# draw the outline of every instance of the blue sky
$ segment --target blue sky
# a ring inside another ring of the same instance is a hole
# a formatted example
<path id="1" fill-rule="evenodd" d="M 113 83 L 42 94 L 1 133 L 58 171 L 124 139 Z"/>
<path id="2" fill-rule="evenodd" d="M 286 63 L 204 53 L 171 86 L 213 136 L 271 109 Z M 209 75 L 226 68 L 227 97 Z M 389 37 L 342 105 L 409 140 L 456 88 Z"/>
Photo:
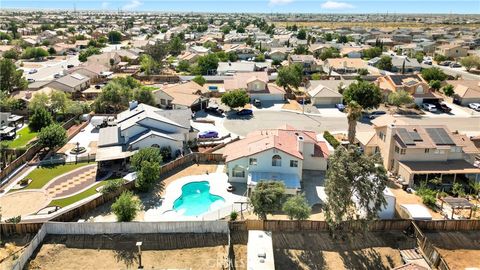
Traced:
<path id="1" fill-rule="evenodd" d="M 372 0 L 368 1 L 356 0 L 322 0 L 246 0 L 242 1 L 234 0 L 111 0 L 0 0 L 0 8 L 56 9 L 73 9 L 74 3 L 78 10 L 106 10 L 147 11 L 210 12 L 231 12 L 292 13 L 406 13 L 455 13 L 480 14 L 480 0 L 391 0 Z"/>

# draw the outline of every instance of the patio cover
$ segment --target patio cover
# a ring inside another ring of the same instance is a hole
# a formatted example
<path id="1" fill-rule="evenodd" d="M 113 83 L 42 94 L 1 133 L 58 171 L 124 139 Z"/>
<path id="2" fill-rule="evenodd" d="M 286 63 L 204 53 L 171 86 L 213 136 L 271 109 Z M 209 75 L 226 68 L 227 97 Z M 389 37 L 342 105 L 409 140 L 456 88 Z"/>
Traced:
<path id="1" fill-rule="evenodd" d="M 440 200 L 449 205 L 453 208 L 470 208 L 474 205 L 471 203 L 465 198 L 451 197 L 450 196 L 448 197 L 440 198 L 442 199 Z"/>
<path id="2" fill-rule="evenodd" d="M 247 185 L 255 185 L 259 182 L 264 181 L 282 181 L 285 185 L 287 189 L 299 189 L 301 188 L 299 175 L 293 174 L 283 173 L 265 172 L 250 172 L 248 175 Z"/>
<path id="3" fill-rule="evenodd" d="M 109 147 L 101 147 L 97 149 L 96 156 L 96 160 L 97 162 L 102 161 L 114 160 L 127 158 L 135 153 L 135 151 L 129 151 L 123 152 L 123 150 L 122 146 L 111 146 Z"/>
<path id="4" fill-rule="evenodd" d="M 423 162 L 415 161 L 405 161 L 399 162 L 399 165 L 405 168 L 408 172 L 418 174 L 432 174 L 436 173 L 449 174 L 480 174 L 480 168 L 476 167 L 464 160 L 450 160 L 448 161 L 421 161 Z"/>

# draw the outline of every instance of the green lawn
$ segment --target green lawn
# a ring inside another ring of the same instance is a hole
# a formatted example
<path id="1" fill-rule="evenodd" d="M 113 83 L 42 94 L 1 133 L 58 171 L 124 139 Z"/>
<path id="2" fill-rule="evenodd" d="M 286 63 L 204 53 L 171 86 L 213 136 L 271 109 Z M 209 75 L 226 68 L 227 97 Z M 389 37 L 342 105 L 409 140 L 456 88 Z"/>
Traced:
<path id="1" fill-rule="evenodd" d="M 35 169 L 25 177 L 33 180 L 25 189 L 37 189 L 41 188 L 54 178 L 78 168 L 88 165 L 92 165 L 93 163 L 82 162 L 84 163 L 74 164 L 76 163 L 58 165 L 50 166 L 39 167 Z"/>
<path id="2" fill-rule="evenodd" d="M 37 132 L 32 132 L 28 126 L 24 128 L 17 132 L 18 138 L 14 139 L 16 140 L 10 141 L 8 142 L 7 147 L 10 148 L 14 149 L 16 148 L 25 147 L 28 143 L 30 141 L 37 136 Z"/>
<path id="3" fill-rule="evenodd" d="M 61 199 L 51 201 L 49 205 L 50 206 L 55 206 L 64 207 L 79 201 L 93 195 L 97 193 L 96 189 L 101 186 L 105 185 L 107 181 L 101 181 L 88 189 L 83 191 L 83 192 L 76 194 L 72 196 Z"/>

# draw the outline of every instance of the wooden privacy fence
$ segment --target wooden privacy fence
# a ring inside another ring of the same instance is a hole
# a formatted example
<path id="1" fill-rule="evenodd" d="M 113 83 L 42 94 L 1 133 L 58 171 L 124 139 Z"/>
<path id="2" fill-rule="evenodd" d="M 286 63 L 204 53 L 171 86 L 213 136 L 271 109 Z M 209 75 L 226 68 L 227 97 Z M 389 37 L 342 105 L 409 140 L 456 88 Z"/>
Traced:
<path id="1" fill-rule="evenodd" d="M 159 233 L 223 233 L 227 234 L 229 230 L 227 221 L 182 221 L 178 222 L 100 222 L 92 223 L 88 222 L 72 223 L 50 222 L 45 223 L 46 232 L 49 234 L 64 235 L 92 235 L 115 234 L 136 234 Z"/>
<path id="2" fill-rule="evenodd" d="M 0 223 L 0 236 L 6 236 L 16 234 L 20 234 L 22 235 L 32 233 L 37 233 L 43 224 L 44 223 L 20 223 L 16 224 L 6 223 Z"/>
<path id="3" fill-rule="evenodd" d="M 429 221 L 415 221 L 416 225 L 423 231 L 465 231 L 480 230 L 480 220 L 431 220 Z"/>
<path id="4" fill-rule="evenodd" d="M 329 227 L 327 221 L 313 221 L 307 220 L 301 221 L 279 220 L 247 220 L 243 221 L 230 222 L 230 229 L 234 231 L 259 230 L 263 230 L 275 232 L 287 232 L 310 231 L 328 231 Z M 355 230 L 363 230 L 367 225 L 367 230 L 372 231 L 406 230 L 411 224 L 411 220 L 377 220 L 367 223 L 360 221 L 353 221 L 343 222 L 341 225 L 342 230 L 348 231 Z"/>
<path id="5" fill-rule="evenodd" d="M 429 241 L 425 235 L 417 225 L 414 221 L 412 223 L 414 230 L 414 234 L 417 241 L 418 246 L 422 251 L 429 264 L 434 268 L 445 270 L 449 270 L 449 267 L 436 248 L 433 243 Z"/>

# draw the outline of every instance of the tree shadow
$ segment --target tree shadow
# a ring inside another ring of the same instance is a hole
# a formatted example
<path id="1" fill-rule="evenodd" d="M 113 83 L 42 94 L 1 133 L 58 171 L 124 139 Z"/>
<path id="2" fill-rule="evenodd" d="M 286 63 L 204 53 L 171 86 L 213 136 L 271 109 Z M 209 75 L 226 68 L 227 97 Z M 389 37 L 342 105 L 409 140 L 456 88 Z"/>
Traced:
<path id="1" fill-rule="evenodd" d="M 387 270 L 391 267 L 386 267 L 382 261 L 381 256 L 376 250 L 372 249 L 367 249 L 369 250 L 364 250 L 350 251 L 338 252 L 342 258 L 344 265 L 346 269 L 368 269 Z M 390 266 L 393 262 L 389 261 Z"/>
<path id="2" fill-rule="evenodd" d="M 165 183 L 162 181 L 158 181 L 153 187 L 150 191 L 142 193 L 137 194 L 142 202 L 143 210 L 147 211 L 148 210 L 154 208 L 160 207 L 162 204 L 162 197 L 161 195 L 165 189 Z"/>
<path id="3" fill-rule="evenodd" d="M 122 262 L 128 267 L 126 268 L 130 268 L 135 264 L 133 263 L 138 264 L 138 252 L 133 249 L 122 248 L 114 250 L 114 256 L 117 262 Z"/>
<path id="4" fill-rule="evenodd" d="M 328 269 L 326 261 L 322 251 L 302 250 L 298 255 L 294 255 L 290 250 L 286 249 L 274 249 L 275 265 L 275 269 L 285 270 L 298 269 L 326 270 Z"/>

